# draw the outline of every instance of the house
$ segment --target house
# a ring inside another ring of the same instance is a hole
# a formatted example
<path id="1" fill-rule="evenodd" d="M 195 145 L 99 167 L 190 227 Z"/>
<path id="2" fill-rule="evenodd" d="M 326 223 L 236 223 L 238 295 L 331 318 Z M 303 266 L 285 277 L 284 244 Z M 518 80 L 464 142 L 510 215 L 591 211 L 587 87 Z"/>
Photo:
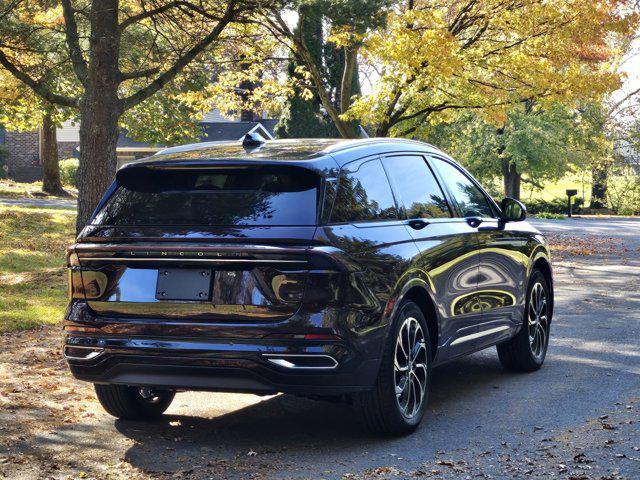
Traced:
<path id="1" fill-rule="evenodd" d="M 619 139 L 614 142 L 614 156 L 620 165 L 628 165 L 636 175 L 640 175 L 640 152 L 637 146 L 625 139 Z"/>
<path id="2" fill-rule="evenodd" d="M 42 179 L 42 165 L 40 159 L 40 132 L 14 132 L 6 131 L 0 127 L 0 144 L 4 145 L 7 152 L 5 162 L 6 176 L 17 181 L 30 182 Z M 254 121 L 247 121 L 246 112 L 234 119 L 229 119 L 221 115 L 219 111 L 214 109 L 206 114 L 200 124 L 202 131 L 199 142 L 240 140 L 248 133 L 256 132 L 267 139 L 274 139 L 274 132 L 278 120 L 263 118 L 254 115 L 250 117 Z M 138 158 L 152 155 L 162 149 L 173 145 L 154 144 L 132 140 L 123 129 L 119 135 L 116 149 L 119 165 Z M 58 154 L 60 159 L 79 157 L 79 124 L 68 120 L 61 128 L 57 129 Z"/>

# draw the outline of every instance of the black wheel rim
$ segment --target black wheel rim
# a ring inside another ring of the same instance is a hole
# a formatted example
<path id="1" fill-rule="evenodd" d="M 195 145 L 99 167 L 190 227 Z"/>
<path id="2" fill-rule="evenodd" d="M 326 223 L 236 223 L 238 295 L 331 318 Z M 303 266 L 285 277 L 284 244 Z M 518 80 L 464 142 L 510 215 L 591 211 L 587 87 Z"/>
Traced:
<path id="1" fill-rule="evenodd" d="M 546 350 L 548 339 L 548 330 L 549 330 L 547 297 L 543 285 L 537 281 L 532 287 L 529 300 L 528 317 L 528 326 L 529 342 L 532 354 L 537 360 L 544 356 Z"/>
<path id="2" fill-rule="evenodd" d="M 403 416 L 409 419 L 413 418 L 420 412 L 424 400 L 428 376 L 427 361 L 428 361 L 423 329 L 414 317 L 409 317 L 404 320 L 399 330 L 395 345 L 394 358 L 394 380 L 396 399 L 399 408 Z"/>

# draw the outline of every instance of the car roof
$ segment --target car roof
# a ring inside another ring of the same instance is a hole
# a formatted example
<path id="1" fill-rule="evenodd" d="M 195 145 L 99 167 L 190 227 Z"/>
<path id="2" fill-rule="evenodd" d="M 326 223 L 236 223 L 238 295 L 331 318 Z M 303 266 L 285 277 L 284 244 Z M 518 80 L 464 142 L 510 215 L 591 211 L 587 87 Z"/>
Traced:
<path id="1" fill-rule="evenodd" d="M 150 167 L 191 168 L 228 163 L 280 165 L 284 164 L 298 166 L 311 169 L 320 173 L 328 174 L 346 163 L 371 155 L 396 152 L 426 152 L 444 154 L 434 147 L 426 143 L 412 140 L 388 138 L 370 138 L 368 139 L 301 139 L 269 140 L 255 147 L 245 146 L 240 141 L 230 142 L 211 142 L 197 143 L 164 149 L 152 156 L 131 162 L 122 167 L 121 170 L 136 167 Z"/>

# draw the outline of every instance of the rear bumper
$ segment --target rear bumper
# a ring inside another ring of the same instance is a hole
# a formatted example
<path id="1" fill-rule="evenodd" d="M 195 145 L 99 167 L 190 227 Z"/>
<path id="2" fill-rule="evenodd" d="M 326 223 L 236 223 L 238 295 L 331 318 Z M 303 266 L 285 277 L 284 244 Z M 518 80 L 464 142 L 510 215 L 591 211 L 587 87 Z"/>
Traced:
<path id="1" fill-rule="evenodd" d="M 380 361 L 373 359 L 364 359 L 342 342 L 327 343 L 300 341 L 218 342 L 183 339 L 126 338 L 67 335 L 65 339 L 65 354 L 72 374 L 78 379 L 91 382 L 160 387 L 182 390 L 201 390 L 271 394 L 279 392 L 307 395 L 336 395 L 366 390 L 373 386 Z"/>

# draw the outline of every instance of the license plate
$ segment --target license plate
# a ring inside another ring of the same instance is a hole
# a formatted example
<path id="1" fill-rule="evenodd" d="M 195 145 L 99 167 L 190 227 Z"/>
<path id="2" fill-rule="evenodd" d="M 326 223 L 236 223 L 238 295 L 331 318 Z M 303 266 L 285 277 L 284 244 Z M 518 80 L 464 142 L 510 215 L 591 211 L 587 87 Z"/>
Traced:
<path id="1" fill-rule="evenodd" d="M 210 290 L 212 274 L 212 270 L 208 269 L 174 269 L 168 268 L 158 270 L 156 294 L 156 299 L 160 300 L 205 301 L 210 300 Z"/>

